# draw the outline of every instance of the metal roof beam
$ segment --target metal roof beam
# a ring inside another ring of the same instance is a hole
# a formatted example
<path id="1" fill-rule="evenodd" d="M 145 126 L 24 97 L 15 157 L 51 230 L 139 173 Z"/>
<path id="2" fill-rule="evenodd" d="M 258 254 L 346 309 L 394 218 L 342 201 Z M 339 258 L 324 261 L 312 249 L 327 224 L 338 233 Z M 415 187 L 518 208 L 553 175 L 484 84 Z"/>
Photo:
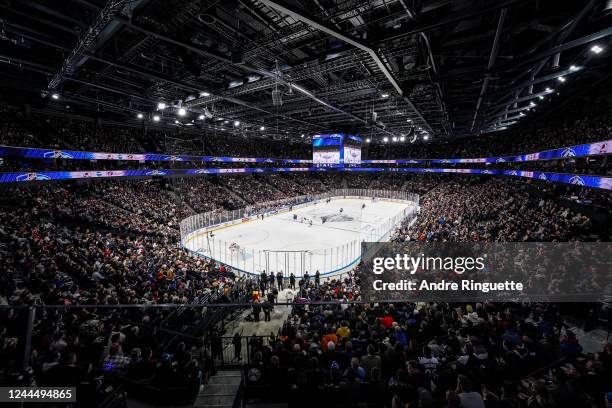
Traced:
<path id="1" fill-rule="evenodd" d="M 281 4 L 277 1 L 267 0 L 261 0 L 261 2 L 269 7 L 280 11 L 299 21 L 303 22 L 314 28 L 343 41 L 351 45 L 368 53 L 375 62 L 399 96 L 403 98 L 413 110 L 426 127 L 431 128 L 427 121 L 416 107 L 404 93 L 389 69 L 375 50 L 368 45 L 344 34 L 324 23 L 316 20 L 312 17 L 304 15 L 303 13 L 286 4 Z"/>
<path id="2" fill-rule="evenodd" d="M 505 7 L 501 12 L 499 19 L 488 63 L 487 67 L 487 71 L 491 69 L 497 57 L 499 49 L 499 43 L 505 19 L 507 13 L 507 9 Z M 473 131 L 480 108 L 485 95 L 487 90 L 490 77 L 490 73 L 486 73 L 484 78 L 482 86 L 477 102 L 470 130 Z"/>
<path id="3" fill-rule="evenodd" d="M 105 5 L 94 24 L 79 37 L 75 46 L 66 58 L 58 72 L 52 78 L 48 84 L 48 89 L 53 90 L 58 88 L 63 83 L 65 76 L 71 76 L 79 62 L 97 41 L 100 34 L 120 11 L 124 7 L 126 0 L 109 0 Z"/>

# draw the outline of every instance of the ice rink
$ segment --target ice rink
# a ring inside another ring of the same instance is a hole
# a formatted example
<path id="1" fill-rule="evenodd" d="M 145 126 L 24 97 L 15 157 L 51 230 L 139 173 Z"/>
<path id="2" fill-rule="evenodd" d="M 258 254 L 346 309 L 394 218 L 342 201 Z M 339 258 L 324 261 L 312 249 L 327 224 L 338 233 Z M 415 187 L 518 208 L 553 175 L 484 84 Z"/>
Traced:
<path id="1" fill-rule="evenodd" d="M 188 249 L 213 258 L 246 272 L 259 273 L 263 270 L 276 272 L 281 271 L 287 276 L 292 272 L 299 277 L 306 270 L 312 274 L 318 269 L 322 274 L 337 272 L 355 263 L 360 258 L 360 242 L 365 241 L 377 241 L 384 240 L 399 222 L 405 218 L 406 213 L 415 209 L 416 205 L 408 201 L 362 198 L 337 198 L 327 202 L 323 201 L 312 203 L 300 208 L 232 225 L 211 229 L 212 235 L 207 236 L 205 230 L 195 232 L 184 239 L 184 244 Z"/>

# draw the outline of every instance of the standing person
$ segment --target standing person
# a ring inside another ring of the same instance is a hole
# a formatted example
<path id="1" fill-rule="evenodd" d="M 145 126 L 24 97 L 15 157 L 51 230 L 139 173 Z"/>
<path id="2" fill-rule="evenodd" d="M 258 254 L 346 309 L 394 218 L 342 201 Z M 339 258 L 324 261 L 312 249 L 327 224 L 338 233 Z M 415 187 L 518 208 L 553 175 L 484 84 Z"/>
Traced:
<path id="1" fill-rule="evenodd" d="M 278 290 L 281 291 L 283 290 L 283 275 L 282 271 L 278 271 L 277 274 L 276 279 L 277 277 L 277 282 Z"/>
<path id="2" fill-rule="evenodd" d="M 212 332 L 211 341 L 212 357 L 213 359 L 217 358 L 222 359 L 222 352 L 223 348 L 222 343 L 222 339 L 219 332 L 216 330 Z"/>
<path id="3" fill-rule="evenodd" d="M 263 304 L 264 320 L 266 322 L 271 320 L 271 312 L 272 306 L 270 302 L 269 301 L 265 301 Z"/>
<path id="4" fill-rule="evenodd" d="M 267 286 L 267 275 L 265 270 L 264 269 L 261 273 L 260 278 L 260 285 L 262 293 L 266 291 L 265 290 Z"/>
<path id="5" fill-rule="evenodd" d="M 275 276 L 273 272 L 271 271 L 269 275 L 269 285 L 270 289 L 274 288 L 275 286 Z"/>
<path id="6" fill-rule="evenodd" d="M 472 386 L 471 382 L 467 377 L 463 375 L 458 375 L 457 386 L 456 392 L 461 402 L 461 407 L 470 408 L 485 408 L 485 404 L 483 398 L 478 392 L 472 391 Z"/>
<path id="7" fill-rule="evenodd" d="M 271 309 L 273 309 L 275 302 L 275 296 L 273 291 L 269 291 L 267 295 L 267 300 L 270 304 L 271 305 Z"/>
<path id="8" fill-rule="evenodd" d="M 255 300 L 253 304 L 253 311 L 254 321 L 259 323 L 260 319 L 261 306 L 258 300 Z"/>
<path id="9" fill-rule="evenodd" d="M 306 287 L 309 286 L 310 276 L 307 270 L 303 276 L 304 282 L 304 284 Z"/>
<path id="10" fill-rule="evenodd" d="M 242 343 L 242 339 L 240 334 L 239 333 L 235 333 L 233 338 L 232 341 L 234 348 L 234 360 L 238 360 L 238 361 L 242 360 L 241 355 Z"/>
<path id="11" fill-rule="evenodd" d="M 315 274 L 315 286 L 318 288 L 320 284 L 320 273 L 318 269 Z"/>
<path id="12" fill-rule="evenodd" d="M 295 290 L 295 286 L 296 280 L 295 275 L 292 273 L 291 273 L 289 278 L 290 282 L 290 285 L 289 285 L 292 290 Z"/>

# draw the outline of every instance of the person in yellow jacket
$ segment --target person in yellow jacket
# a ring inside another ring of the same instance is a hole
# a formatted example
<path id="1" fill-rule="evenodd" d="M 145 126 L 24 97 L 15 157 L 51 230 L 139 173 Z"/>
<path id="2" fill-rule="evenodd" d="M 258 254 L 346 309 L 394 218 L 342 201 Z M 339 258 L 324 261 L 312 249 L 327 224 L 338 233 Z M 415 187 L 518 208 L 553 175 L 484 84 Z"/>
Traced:
<path id="1" fill-rule="evenodd" d="M 343 321 L 340 327 L 336 330 L 336 334 L 340 339 L 344 339 L 348 340 L 350 338 L 350 334 L 351 332 L 346 321 Z"/>

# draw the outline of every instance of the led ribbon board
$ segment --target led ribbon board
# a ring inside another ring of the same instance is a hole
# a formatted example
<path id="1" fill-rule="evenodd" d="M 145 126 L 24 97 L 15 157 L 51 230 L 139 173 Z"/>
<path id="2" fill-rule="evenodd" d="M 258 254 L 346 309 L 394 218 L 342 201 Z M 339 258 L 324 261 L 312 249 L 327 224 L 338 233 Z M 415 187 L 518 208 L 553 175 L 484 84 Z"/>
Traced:
<path id="1" fill-rule="evenodd" d="M 143 177 L 164 176 L 186 176 L 254 173 L 285 172 L 305 172 L 328 171 L 333 169 L 322 167 L 291 167 L 287 168 L 220 168 L 198 169 L 167 169 L 145 170 L 74 171 L 64 172 L 24 172 L 0 173 L 0 183 L 11 183 L 35 181 L 43 181 L 77 179 L 98 178 Z M 343 171 L 356 172 L 418 173 L 443 173 L 493 175 L 520 177 L 580 186 L 612 190 L 612 177 L 607 177 L 531 171 L 507 170 L 469 169 L 443 168 L 370 168 L 357 167 L 340 169 Z"/>
<path id="2" fill-rule="evenodd" d="M 4 146 L 0 146 L 0 157 L 11 157 L 33 159 L 53 159 L 76 160 L 107 160 L 130 161 L 163 161 L 174 162 L 178 161 L 193 162 L 229 162 L 234 163 L 238 162 L 249 163 L 273 163 L 296 164 L 310 163 L 310 160 L 292 159 L 260 158 L 229 157 L 221 156 L 204 156 L 182 155 L 153 154 L 149 153 L 140 154 L 124 153 L 95 152 L 30 148 Z"/>

